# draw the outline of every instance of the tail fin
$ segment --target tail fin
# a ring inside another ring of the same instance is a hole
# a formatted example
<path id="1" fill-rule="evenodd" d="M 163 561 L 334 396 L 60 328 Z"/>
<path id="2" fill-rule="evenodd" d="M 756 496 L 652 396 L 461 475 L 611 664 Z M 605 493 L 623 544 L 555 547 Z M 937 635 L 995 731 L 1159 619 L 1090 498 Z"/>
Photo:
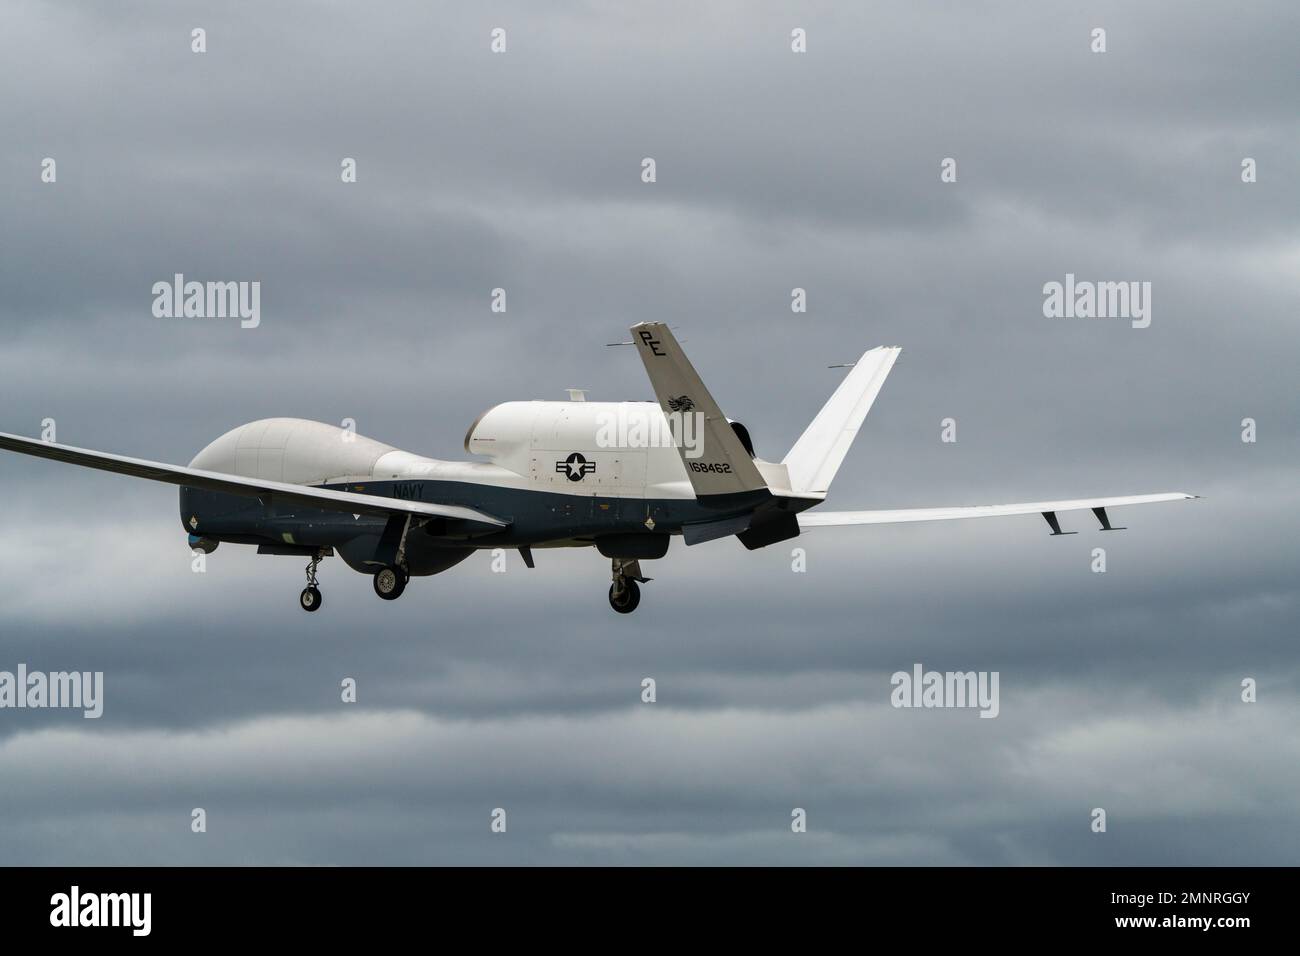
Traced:
<path id="1" fill-rule="evenodd" d="M 702 423 L 702 453 L 697 457 L 687 457 L 687 448 L 679 447 L 688 476 L 697 497 L 740 494 L 766 490 L 767 486 L 741 440 L 710 394 L 667 325 L 656 322 L 644 322 L 631 327 L 633 341 L 642 359 L 658 400 L 664 413 L 695 414 Z"/>
<path id="2" fill-rule="evenodd" d="M 788 470 L 791 487 L 797 493 L 825 495 L 829 487 L 901 350 L 895 347 L 878 347 L 865 352 L 782 461 Z"/>

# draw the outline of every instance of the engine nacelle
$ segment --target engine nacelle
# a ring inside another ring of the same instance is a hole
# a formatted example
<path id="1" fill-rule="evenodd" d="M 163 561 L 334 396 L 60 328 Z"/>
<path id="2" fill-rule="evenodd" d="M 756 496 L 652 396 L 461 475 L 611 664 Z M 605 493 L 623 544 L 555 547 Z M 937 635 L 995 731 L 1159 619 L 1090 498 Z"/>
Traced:
<path id="1" fill-rule="evenodd" d="M 756 458 L 753 442 L 748 429 L 743 423 L 731 419 L 727 419 L 730 426 L 751 458 Z"/>

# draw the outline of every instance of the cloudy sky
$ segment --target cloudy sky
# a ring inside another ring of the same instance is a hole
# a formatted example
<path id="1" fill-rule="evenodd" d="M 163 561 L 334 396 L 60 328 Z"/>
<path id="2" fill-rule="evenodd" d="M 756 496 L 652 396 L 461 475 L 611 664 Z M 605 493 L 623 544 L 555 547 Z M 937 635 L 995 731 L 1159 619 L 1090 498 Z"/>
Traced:
<path id="1" fill-rule="evenodd" d="M 1125 533 L 1100 536 L 1087 515 L 1063 518 L 1080 535 L 1049 539 L 1041 517 L 819 530 L 752 554 L 732 540 L 670 550 L 629 618 L 607 607 L 608 562 L 591 551 L 541 552 L 531 572 L 512 554 L 502 575 L 483 553 L 385 603 L 337 559 L 322 565 L 323 611 L 301 613 L 302 562 L 225 545 L 194 575 L 172 487 L 11 456 L 0 459 L 0 669 L 103 670 L 106 713 L 0 710 L 0 862 L 69 864 L 434 863 L 1295 864 L 1300 857 L 1297 318 L 1299 314 L 1300 13 L 1294 3 L 568 3 L 8 3 L 0 13 L 0 430 L 35 435 L 53 417 L 60 442 L 182 463 L 226 429 L 263 416 L 356 420 L 360 433 L 432 457 L 461 458 L 464 429 L 488 405 L 587 387 L 593 400 L 651 396 L 635 352 L 603 347 L 640 320 L 670 321 L 726 412 L 748 424 L 760 455 L 779 460 L 861 350 L 881 343 L 905 349 L 833 488 L 830 508 L 888 508 L 1186 490 L 1203 500 L 1114 511 Z M 931 669 L 999 671 L 1001 715 L 892 709 L 889 676 L 918 662 Z M 153 317 L 151 286 L 174 275 L 262 282 L 262 325 Z M 1042 286 L 1065 278 L 1152 282 L 1152 322 L 1044 318 Z M 489 311 L 492 288 L 508 289 L 508 313 Z M 791 288 L 807 288 L 808 313 L 791 313 Z M 492 28 L 506 29 L 507 53 L 488 52 Z M 944 157 L 958 160 L 957 183 L 939 182 Z M 340 182 L 342 158 L 357 159 L 358 182 Z M 190 832 L 193 807 L 207 810 L 208 833 Z M 807 810 L 808 833 L 791 833 L 793 807 Z M 939 441 L 944 417 L 957 419 L 957 443 Z M 1107 53 L 1089 51 L 1094 27 L 1107 30 Z M 207 30 L 207 53 L 190 52 L 193 28 Z M 807 30 L 807 53 L 790 52 L 793 28 Z M 641 182 L 642 158 L 657 160 L 657 183 Z M 1090 571 L 1094 547 L 1106 547 L 1107 573 Z M 488 828 L 495 807 L 508 811 L 506 834 Z M 1258 182 L 1242 183 L 1242 158 L 1256 159 Z M 339 701 L 346 677 L 357 680 L 358 703 Z M 807 573 L 791 572 L 794 546 L 807 550 Z M 645 677 L 656 679 L 658 702 L 640 703 Z M 1095 807 L 1107 811 L 1107 833 L 1089 831 Z"/>

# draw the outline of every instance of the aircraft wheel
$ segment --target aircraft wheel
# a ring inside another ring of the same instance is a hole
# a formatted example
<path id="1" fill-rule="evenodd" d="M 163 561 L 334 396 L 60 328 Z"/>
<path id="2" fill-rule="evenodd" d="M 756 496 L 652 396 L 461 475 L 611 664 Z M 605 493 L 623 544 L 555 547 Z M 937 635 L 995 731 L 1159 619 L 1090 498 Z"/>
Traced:
<path id="1" fill-rule="evenodd" d="M 322 603 L 322 598 L 320 590 L 313 586 L 309 586 L 302 591 L 300 595 L 300 605 L 304 611 L 310 612 L 314 612 L 318 610 Z"/>
<path id="2" fill-rule="evenodd" d="M 386 566 L 376 573 L 373 578 L 373 586 L 376 593 L 380 598 L 387 600 L 396 600 L 403 592 L 408 578 L 401 569 L 393 566 Z"/>
<path id="3" fill-rule="evenodd" d="M 630 613 L 638 607 L 640 599 L 640 590 L 636 581 L 627 580 L 621 593 L 617 591 L 616 585 L 611 585 L 609 593 L 609 602 L 612 608 L 617 612 L 624 614 Z"/>

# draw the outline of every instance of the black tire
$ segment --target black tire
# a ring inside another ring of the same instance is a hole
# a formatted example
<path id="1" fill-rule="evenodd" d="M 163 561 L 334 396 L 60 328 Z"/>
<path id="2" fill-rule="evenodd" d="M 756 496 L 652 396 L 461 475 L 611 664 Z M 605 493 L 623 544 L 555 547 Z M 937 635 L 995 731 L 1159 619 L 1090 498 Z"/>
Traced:
<path id="1" fill-rule="evenodd" d="M 323 601 L 321 593 L 317 587 L 309 586 L 302 591 L 300 595 L 300 605 L 304 611 L 311 612 L 317 611 L 320 607 Z"/>
<path id="2" fill-rule="evenodd" d="M 638 607 L 640 599 L 640 590 L 636 581 L 627 580 L 622 594 L 618 594 L 615 585 L 611 585 L 609 593 L 609 604 L 617 612 L 623 614 L 630 614 Z"/>
<path id="3" fill-rule="evenodd" d="M 387 600 L 394 600 L 401 596 L 407 583 L 407 576 L 401 569 L 394 566 L 386 566 L 374 575 L 372 582 L 375 593 L 381 598 Z"/>

